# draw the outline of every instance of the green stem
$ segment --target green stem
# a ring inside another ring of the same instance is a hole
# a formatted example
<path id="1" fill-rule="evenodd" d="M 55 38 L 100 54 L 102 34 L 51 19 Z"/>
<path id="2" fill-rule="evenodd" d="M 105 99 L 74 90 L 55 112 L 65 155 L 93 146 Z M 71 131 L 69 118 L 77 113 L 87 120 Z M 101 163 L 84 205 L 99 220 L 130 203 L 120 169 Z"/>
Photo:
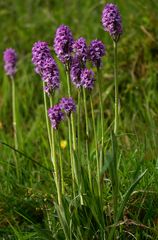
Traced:
<path id="1" fill-rule="evenodd" d="M 104 117 L 103 106 L 102 91 L 102 86 L 100 76 L 100 72 L 98 68 L 97 70 L 97 75 L 99 86 L 99 100 L 100 104 L 101 118 L 101 149 L 100 154 L 101 152 L 100 157 L 100 171 L 102 170 L 103 162 L 103 152 L 104 136 Z"/>
<path id="2" fill-rule="evenodd" d="M 73 197 L 74 196 L 75 198 L 75 179 L 74 174 L 75 176 L 74 171 L 75 173 L 74 168 L 74 158 L 72 148 L 72 140 L 71 129 L 71 125 L 69 117 L 68 119 L 68 125 L 69 139 L 69 150 L 70 154 L 71 166 L 72 182 Z"/>
<path id="3" fill-rule="evenodd" d="M 73 189 L 74 195 L 75 193 L 75 184 L 73 178 L 75 177 L 76 182 L 78 186 L 80 198 L 81 200 L 81 205 L 83 202 L 81 191 L 81 176 L 79 175 L 80 163 L 78 160 L 77 163 L 75 158 L 76 146 L 76 133 L 74 121 L 74 117 L 72 113 L 70 117 L 70 123 L 68 119 L 69 125 L 69 132 L 70 138 L 69 142 L 71 142 L 72 142 L 72 144 L 70 143 L 71 153 L 71 163 L 72 173 Z M 69 97 L 71 97 L 71 93 L 70 80 L 71 82 L 70 75 L 70 70 L 69 63 L 66 67 L 67 82 L 68 92 Z"/>
<path id="4" fill-rule="evenodd" d="M 86 91 L 83 87 L 83 92 L 84 106 L 85 114 L 86 128 L 86 136 L 89 137 L 89 133 L 88 122 L 88 114 L 86 100 Z"/>
<path id="5" fill-rule="evenodd" d="M 86 156 L 88 168 L 88 173 L 90 185 L 91 190 L 92 188 L 91 173 L 91 169 L 89 159 L 89 144 L 88 146 L 89 142 L 89 134 L 88 119 L 88 114 L 86 100 L 86 91 L 83 87 L 83 92 L 84 108 L 85 114 L 86 130 Z"/>
<path id="6" fill-rule="evenodd" d="M 100 182 L 100 167 L 99 160 L 98 149 L 98 145 L 97 136 L 95 123 L 94 110 L 93 103 L 91 95 L 90 94 L 91 109 L 92 118 L 93 126 L 94 135 L 95 147 L 96 154 L 97 168 L 97 172 L 98 188 L 99 196 L 101 195 Z"/>
<path id="7" fill-rule="evenodd" d="M 81 97 L 81 93 L 79 88 L 78 91 L 78 98 L 77 113 L 77 131 L 78 145 L 78 152 L 80 155 L 80 111 Z"/>
<path id="8" fill-rule="evenodd" d="M 58 136 L 59 150 L 59 158 L 60 172 L 61 186 L 61 192 L 63 196 L 64 193 L 64 182 L 63 167 L 62 155 L 61 151 L 60 142 L 59 134 L 58 132 Z"/>
<path id="9" fill-rule="evenodd" d="M 69 136 L 69 140 L 70 154 L 71 162 L 72 178 L 73 194 L 75 198 L 75 181 L 73 180 L 76 180 L 76 183 L 79 184 L 78 178 L 78 174 L 77 172 L 75 160 L 74 153 L 76 149 L 76 142 L 75 135 L 74 120 L 73 115 L 72 113 L 69 119 L 68 117 L 68 122 Z M 68 92 L 68 96 L 71 97 L 71 93 L 70 80 L 70 70 L 68 65 L 66 71 L 67 84 Z"/>
<path id="10" fill-rule="evenodd" d="M 60 165 L 60 169 L 61 181 L 61 192 L 63 196 L 65 191 L 64 188 L 64 180 L 63 167 L 63 163 L 61 151 L 60 144 L 60 140 L 59 142 L 59 154 L 60 162 L 59 160 Z M 58 138 L 59 140 L 59 137 Z"/>
<path id="11" fill-rule="evenodd" d="M 66 67 L 66 74 L 67 84 L 68 92 L 68 96 L 71 97 L 71 92 L 70 79 L 70 68 L 68 64 Z"/>
<path id="12" fill-rule="evenodd" d="M 71 119 L 72 131 L 73 145 L 73 150 L 76 151 L 76 136 L 75 131 L 74 118 L 73 114 L 72 113 L 70 117 Z"/>
<path id="13" fill-rule="evenodd" d="M 111 164 L 111 169 L 112 185 L 113 198 L 114 210 L 114 215 L 115 221 L 117 217 L 118 205 L 119 189 L 119 184 L 118 167 L 118 156 L 117 151 L 118 153 L 117 146 L 117 139 L 116 135 L 112 133 L 111 140 L 112 138 L 112 148 L 113 156 L 113 160 Z"/>
<path id="14" fill-rule="evenodd" d="M 117 70 L 117 42 L 115 41 L 113 41 L 114 49 L 114 73 L 115 89 L 115 112 L 114 127 L 114 134 L 117 135 L 118 131 L 118 123 L 119 119 L 118 114 L 118 85 Z"/>
<path id="15" fill-rule="evenodd" d="M 51 158 L 54 168 L 54 175 L 57 191 L 58 199 L 58 203 L 60 206 L 62 202 L 61 191 L 61 183 L 60 174 L 60 170 L 58 166 L 58 163 L 56 158 L 55 149 L 55 132 L 52 126 L 51 128 Z M 52 99 L 50 96 L 50 105 L 52 108 Z"/>
<path id="16" fill-rule="evenodd" d="M 73 115 L 72 113 L 70 117 L 71 121 L 72 133 L 73 147 L 74 152 L 76 149 L 76 136 L 75 132 L 74 119 Z M 69 97 L 71 97 L 71 93 L 70 80 L 70 70 L 68 65 L 66 73 L 67 77 L 67 81 L 68 93 Z"/>
<path id="17" fill-rule="evenodd" d="M 80 132 L 81 134 L 80 130 L 81 132 L 80 125 L 80 114 L 81 98 L 81 89 L 78 89 L 78 97 L 77 112 L 77 129 L 78 145 L 78 157 L 79 155 L 82 159 L 81 154 L 82 156 L 81 147 L 81 139 Z M 82 206 L 83 204 L 83 199 L 82 194 L 83 188 L 82 184 L 81 171 L 81 165 L 80 161 L 77 162 L 78 166 L 78 170 L 80 178 L 79 179 L 80 185 L 79 192 L 81 203 Z"/>
<path id="18" fill-rule="evenodd" d="M 13 121 L 12 125 L 13 123 L 13 128 L 14 142 L 14 146 L 17 151 L 18 148 L 17 132 L 16 121 L 16 113 L 15 98 L 15 78 L 14 80 L 13 76 L 11 76 L 12 92 L 12 115 Z M 15 162 L 16 167 L 16 171 L 18 182 L 20 178 L 20 175 L 18 163 L 17 158 L 15 152 L 13 154 Z"/>
<path id="19" fill-rule="evenodd" d="M 48 117 L 48 111 L 47 113 L 48 110 L 47 105 L 46 92 L 43 90 L 44 103 L 45 111 L 45 115 L 47 130 L 48 137 L 50 148 L 51 150 L 51 136 L 49 124 Z M 43 80 L 43 89 L 45 87 L 45 84 Z"/>
<path id="20" fill-rule="evenodd" d="M 61 183 L 59 176 L 59 170 L 56 157 L 55 150 L 55 141 L 54 130 L 52 127 L 51 131 L 52 137 L 52 161 L 54 165 L 54 173 L 55 179 L 57 190 L 58 200 L 58 204 L 61 205 L 61 190 L 60 181 Z"/>
<path id="21" fill-rule="evenodd" d="M 12 107 L 13 121 L 13 129 L 14 139 L 14 143 L 15 149 L 18 149 L 17 133 L 16 122 L 16 114 L 15 99 L 15 81 L 13 77 L 11 77 L 12 87 Z"/>
<path id="22" fill-rule="evenodd" d="M 70 119 L 71 119 L 72 133 L 72 138 L 73 142 L 72 140 L 73 144 L 73 150 L 75 153 L 76 149 L 76 134 L 74 120 L 74 116 L 75 115 L 71 114 Z"/>

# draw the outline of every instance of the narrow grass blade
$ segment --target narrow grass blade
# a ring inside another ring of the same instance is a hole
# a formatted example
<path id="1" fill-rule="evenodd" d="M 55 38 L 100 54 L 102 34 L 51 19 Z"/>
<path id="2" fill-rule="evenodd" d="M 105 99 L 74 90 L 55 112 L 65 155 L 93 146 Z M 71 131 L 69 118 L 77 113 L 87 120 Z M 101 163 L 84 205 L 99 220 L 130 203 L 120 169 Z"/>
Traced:
<path id="1" fill-rule="evenodd" d="M 0 144 L 7 147 L 11 149 L 20 155 L 33 162 L 41 167 L 46 170 L 52 173 L 52 171 L 53 170 L 49 169 L 38 162 L 25 154 L 25 153 L 18 150 L 6 143 L 0 141 Z"/>
<path id="2" fill-rule="evenodd" d="M 129 199 L 129 198 L 131 195 L 133 191 L 143 177 L 146 173 L 147 172 L 147 168 L 143 173 L 141 173 L 129 188 L 126 192 L 124 196 L 123 202 L 122 203 L 119 209 L 117 217 L 117 220 L 119 220 L 123 213 L 125 207 Z"/>
<path id="3" fill-rule="evenodd" d="M 56 204 L 55 205 L 56 209 L 58 214 L 59 220 L 65 235 L 65 239 L 68 240 L 72 239 L 71 238 L 71 234 L 69 230 L 69 225 L 67 221 L 64 209 L 64 207 L 60 205 L 60 206 Z"/>

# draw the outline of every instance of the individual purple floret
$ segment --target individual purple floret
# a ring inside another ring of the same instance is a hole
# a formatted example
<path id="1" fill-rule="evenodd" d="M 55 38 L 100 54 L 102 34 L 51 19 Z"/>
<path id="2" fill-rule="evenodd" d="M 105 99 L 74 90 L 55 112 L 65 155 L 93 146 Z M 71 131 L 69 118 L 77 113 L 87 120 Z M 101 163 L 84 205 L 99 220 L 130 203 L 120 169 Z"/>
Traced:
<path id="1" fill-rule="evenodd" d="M 122 27 L 122 22 L 121 18 L 120 13 L 116 5 L 111 3 L 110 4 L 106 4 L 102 14 L 102 23 L 105 31 L 109 32 L 114 41 L 118 41 L 119 37 L 122 33 L 123 32 Z"/>
<path id="2" fill-rule="evenodd" d="M 48 109 L 48 114 L 51 124 L 54 129 L 57 129 L 59 124 L 64 118 L 64 112 L 63 114 L 62 109 L 60 105 L 61 104 L 56 104 L 58 105 L 55 105 L 52 107 Z"/>
<path id="3" fill-rule="evenodd" d="M 99 40 L 92 40 L 89 47 L 89 58 L 92 62 L 94 66 L 97 66 L 95 67 L 100 68 L 101 64 L 101 59 L 105 54 L 105 47 L 103 43 Z"/>
<path id="4" fill-rule="evenodd" d="M 71 112 L 75 112 L 76 110 L 76 106 L 72 97 L 68 98 L 62 98 L 60 102 L 60 105 L 61 107 L 65 112 L 69 117 L 71 113 Z"/>
<path id="5" fill-rule="evenodd" d="M 17 55 L 15 50 L 11 48 L 9 48 L 5 50 L 3 55 L 3 59 L 5 64 L 4 67 L 6 74 L 10 76 L 14 76 L 16 72 L 16 71 Z"/>
<path id="6" fill-rule="evenodd" d="M 92 89 L 94 85 L 94 79 L 95 81 L 94 76 L 94 72 L 90 69 L 91 70 L 87 69 L 83 69 L 81 75 L 81 84 L 84 88 L 88 89 Z"/>
<path id="7" fill-rule="evenodd" d="M 60 61 L 65 64 L 71 61 L 71 54 L 73 49 L 72 48 L 73 42 L 74 42 L 72 34 L 68 26 L 62 25 L 61 26 L 60 25 L 56 31 L 54 42 L 54 48 L 55 52 L 57 55 Z"/>
<path id="8" fill-rule="evenodd" d="M 75 56 L 77 56 L 84 64 L 86 61 L 88 53 L 88 49 L 86 44 L 86 40 L 82 37 L 79 38 L 79 39 L 74 42 L 73 46 L 73 50 L 75 54 Z"/>
<path id="9" fill-rule="evenodd" d="M 57 65 L 55 61 L 52 57 L 49 57 L 47 58 L 43 61 L 42 72 L 41 77 L 42 75 L 42 80 L 44 81 L 46 86 L 45 85 L 44 91 L 48 93 L 49 96 L 51 92 L 56 89 L 59 88 L 59 71 Z"/>
<path id="10" fill-rule="evenodd" d="M 74 57 L 72 61 L 70 72 L 70 76 L 73 84 L 78 88 L 81 86 L 81 76 L 80 78 L 82 69 L 81 64 L 81 63 L 77 57 Z"/>
<path id="11" fill-rule="evenodd" d="M 35 66 L 35 69 L 36 73 L 40 74 L 42 73 L 43 63 L 45 60 L 45 59 L 50 57 L 51 55 L 50 50 L 47 43 L 45 42 L 39 41 L 35 43 L 34 44 L 32 50 L 32 61 Z"/>

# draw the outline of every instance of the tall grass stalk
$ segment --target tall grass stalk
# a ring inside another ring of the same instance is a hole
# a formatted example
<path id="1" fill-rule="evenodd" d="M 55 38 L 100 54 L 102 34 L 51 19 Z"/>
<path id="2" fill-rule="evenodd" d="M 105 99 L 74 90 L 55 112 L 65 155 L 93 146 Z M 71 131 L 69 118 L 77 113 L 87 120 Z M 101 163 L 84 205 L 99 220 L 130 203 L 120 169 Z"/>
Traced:
<path id="1" fill-rule="evenodd" d="M 119 116 L 118 111 L 118 83 L 117 68 L 117 41 L 113 41 L 114 53 L 114 73 L 115 89 L 115 111 L 114 126 L 114 134 L 117 135 L 118 133 Z"/>
<path id="2" fill-rule="evenodd" d="M 95 122 L 94 109 L 93 105 L 92 96 L 90 95 L 91 110 L 92 120 L 93 125 L 94 139 L 95 145 L 96 159 L 97 173 L 98 189 L 99 196 L 101 195 L 100 182 L 100 166 L 99 162 L 98 147 L 97 134 Z"/>
<path id="3" fill-rule="evenodd" d="M 81 116 L 80 112 L 81 108 L 80 110 L 81 102 L 81 89 L 78 89 L 78 96 L 77 111 L 77 141 L 78 139 L 77 145 L 77 149 L 78 157 L 79 155 L 81 159 L 82 158 L 81 145 L 81 135 L 80 120 L 80 114 Z M 83 204 L 82 189 L 82 185 L 81 170 L 81 164 L 79 160 L 77 163 L 78 167 L 79 183 L 80 183 L 79 186 L 80 184 L 79 188 L 79 192 L 81 203 L 82 206 Z"/>
<path id="4" fill-rule="evenodd" d="M 101 70 L 97 69 L 97 78 L 99 85 L 98 83 L 99 89 L 99 102 L 100 106 L 101 118 L 101 143 L 100 158 L 100 171 L 102 170 L 103 162 L 103 153 L 104 137 L 104 117 L 103 106 L 102 91 L 102 87 L 100 75 L 100 71 Z"/>
<path id="5" fill-rule="evenodd" d="M 59 158 L 60 172 L 61 186 L 61 192 L 63 196 L 64 194 L 64 182 L 63 167 L 63 160 L 61 150 L 60 144 L 60 140 L 59 133 L 57 133 L 57 136 L 58 140 L 57 138 L 59 145 Z"/>
<path id="6" fill-rule="evenodd" d="M 17 125 L 16 118 L 16 113 L 15 98 L 15 80 L 13 76 L 11 76 L 12 90 L 12 106 L 13 122 L 13 129 L 14 139 L 14 143 L 15 149 L 18 149 L 18 145 L 17 134 L 17 127 L 16 123 Z"/>
<path id="7" fill-rule="evenodd" d="M 48 109 L 47 105 L 46 92 L 44 90 L 45 84 L 43 80 L 43 94 L 44 100 L 45 114 L 46 124 L 48 137 L 50 148 L 51 151 L 51 136 L 49 123 L 48 118 Z"/>
<path id="8" fill-rule="evenodd" d="M 70 117 L 71 118 L 71 122 L 72 134 L 73 149 L 75 152 L 76 148 L 76 136 L 75 131 L 74 118 L 72 113 Z M 68 96 L 71 97 L 71 93 L 70 78 L 70 70 L 69 63 L 66 68 L 67 82 L 68 92 Z"/>
<path id="9" fill-rule="evenodd" d="M 74 164 L 74 159 L 72 147 L 72 141 L 71 126 L 70 120 L 68 117 L 68 128 L 69 142 L 69 151 L 71 163 L 71 167 L 72 181 L 72 185 L 73 197 L 75 197 L 75 179 Z"/>
<path id="10" fill-rule="evenodd" d="M 58 204 L 61 205 L 62 203 L 61 188 L 61 181 L 60 170 L 58 161 L 56 157 L 55 148 L 55 131 L 52 126 L 51 129 L 51 158 L 54 168 L 54 177 L 56 185 L 57 191 L 58 200 Z M 51 108 L 53 104 L 52 101 L 52 97 L 50 97 L 50 104 Z"/>
<path id="11" fill-rule="evenodd" d="M 114 219 L 116 222 L 118 209 L 119 191 L 119 182 L 118 167 L 118 163 L 117 158 L 118 160 L 118 154 L 117 139 L 115 135 L 114 133 L 113 135 L 113 131 L 111 136 L 112 148 L 112 161 L 110 167 L 111 178 L 112 184 L 113 203 L 114 211 Z"/>
<path id="12" fill-rule="evenodd" d="M 12 92 L 12 124 L 13 128 L 14 142 L 14 146 L 16 150 L 18 150 L 18 146 L 17 133 L 17 128 L 16 113 L 16 107 L 15 92 L 15 80 L 13 76 L 9 77 L 11 78 Z M 18 181 L 19 181 L 20 175 L 19 169 L 18 162 L 16 155 L 15 151 L 14 153 L 13 151 L 13 155 L 16 167 L 16 172 Z"/>
<path id="13" fill-rule="evenodd" d="M 69 119 L 68 117 L 69 138 L 70 152 L 71 163 L 72 175 L 73 192 L 74 194 L 75 192 L 75 188 L 74 177 L 78 186 L 79 183 L 79 180 L 77 164 L 75 161 L 76 144 L 76 134 L 74 122 L 74 117 L 72 113 Z M 70 78 L 70 68 L 68 64 L 66 67 L 67 89 L 68 87 L 68 96 L 71 97 L 71 93 Z"/>
<path id="14" fill-rule="evenodd" d="M 80 135 L 80 130 L 81 132 L 80 125 L 80 112 L 81 98 L 81 91 L 82 90 L 78 89 L 78 96 L 77 111 L 77 132 L 78 146 L 78 154 L 80 154 L 80 140 L 81 142 Z"/>
<path id="15" fill-rule="evenodd" d="M 69 131 L 70 153 L 71 163 L 73 187 L 74 198 L 75 196 L 75 184 L 73 179 L 75 176 L 75 178 L 78 188 L 77 190 L 80 197 L 80 201 L 82 205 L 83 204 L 82 189 L 82 181 L 80 173 L 81 168 L 81 164 L 77 157 L 77 151 L 76 136 L 76 131 L 74 121 L 74 117 L 72 113 L 70 116 L 70 120 L 68 119 L 69 127 Z M 66 72 L 67 79 L 67 83 L 68 93 L 69 97 L 71 97 L 71 93 L 70 80 L 71 82 L 70 75 L 70 69 L 69 65 L 67 65 Z M 78 100 L 79 100 L 78 105 L 78 111 L 80 111 L 79 109 L 80 99 L 80 95 L 79 93 Z M 76 120 L 80 122 L 80 118 L 79 120 L 80 115 L 79 114 L 78 120 Z M 79 156 L 82 154 L 80 153 L 78 155 Z"/>
<path id="16" fill-rule="evenodd" d="M 90 159 L 89 148 L 89 133 L 88 118 L 87 104 L 86 99 L 86 90 L 87 89 L 83 88 L 83 97 L 84 105 L 85 117 L 85 121 L 86 137 L 86 157 L 88 170 L 88 174 L 90 186 L 90 189 L 92 189 L 92 179 L 91 168 L 89 160 Z"/>

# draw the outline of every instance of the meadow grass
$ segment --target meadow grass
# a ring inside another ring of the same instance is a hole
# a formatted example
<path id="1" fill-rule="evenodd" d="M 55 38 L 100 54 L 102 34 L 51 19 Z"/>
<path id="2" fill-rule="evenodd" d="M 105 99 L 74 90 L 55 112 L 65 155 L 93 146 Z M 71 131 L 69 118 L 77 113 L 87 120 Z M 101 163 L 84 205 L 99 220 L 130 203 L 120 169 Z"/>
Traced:
<path id="1" fill-rule="evenodd" d="M 0 62 L 0 171 L 0 239 L 67 239 L 91 239 L 104 239 L 105 236 L 101 235 L 103 225 L 106 230 L 107 238 L 113 227 L 112 190 L 111 175 L 114 169 L 110 167 L 111 155 L 106 155 L 107 166 L 105 162 L 101 180 L 103 200 L 101 204 L 96 193 L 92 197 L 88 182 L 88 173 L 83 171 L 84 186 L 87 190 L 87 195 L 84 199 L 86 205 L 79 205 L 80 198 L 71 199 L 71 177 L 68 146 L 62 148 L 56 143 L 57 149 L 61 148 L 61 153 L 63 157 L 65 193 L 63 199 L 64 208 L 59 208 L 56 203 L 55 185 L 50 158 L 49 143 L 47 135 L 43 100 L 42 83 L 39 76 L 35 75 L 31 59 L 31 49 L 34 42 L 40 40 L 47 41 L 52 44 L 56 28 L 62 23 L 69 25 L 75 38 L 82 36 L 89 40 L 97 38 L 102 40 L 106 44 L 107 54 L 103 61 L 103 68 L 101 72 L 102 94 L 104 105 L 104 121 L 106 145 L 106 150 L 111 149 L 111 137 L 110 132 L 114 117 L 114 99 L 113 62 L 113 46 L 110 37 L 103 30 L 101 23 L 101 14 L 105 1 L 80 0 L 54 1 L 29 0 L 25 1 L 18 0 L 10 1 L 0 1 L 1 40 L 0 45 L 1 52 L 9 47 L 15 48 L 19 56 L 18 69 L 15 81 L 16 89 L 16 102 L 18 146 L 19 152 L 16 152 L 19 174 L 18 179 L 13 153 L 13 149 L 1 143 L 6 143 L 10 146 L 14 146 L 12 126 L 12 118 L 11 85 L 3 70 L 3 61 Z M 115 228 L 115 239 L 158 239 L 158 187 L 157 183 L 158 171 L 158 152 L 157 148 L 158 140 L 158 129 L 157 125 L 158 115 L 158 78 L 158 43 L 158 30 L 155 26 L 158 19 L 158 4 L 156 0 L 148 1 L 139 0 L 137 3 L 130 0 L 118 0 L 114 2 L 119 6 L 123 20 L 124 33 L 119 43 L 118 50 L 119 93 L 120 99 L 120 115 L 118 145 L 118 166 L 115 170 L 119 177 L 119 206 L 123 201 L 124 197 L 130 187 L 132 188 L 143 172 L 147 169 L 145 175 L 133 191 L 130 196 Z M 60 92 L 55 94 L 55 100 L 66 94 L 67 82 L 62 64 L 57 60 L 61 75 L 62 82 Z M 99 115 L 99 90 L 97 84 L 92 93 L 92 97 L 95 114 Z M 68 143 L 67 125 L 62 123 L 59 130 L 59 142 L 65 139 Z M 94 164 L 94 156 L 95 142 L 92 138 L 90 146 L 90 156 Z M 99 116 L 95 121 L 98 136 L 102 135 Z M 74 157 L 84 165 L 84 155 Z M 91 117 L 91 106 L 89 101 L 87 107 L 88 113 Z M 84 111 L 83 100 L 80 115 L 84 118 Z M 84 137 L 84 126 L 81 126 L 81 137 Z M 77 90 L 74 96 L 77 100 Z M 93 124 L 89 130 L 93 130 Z M 81 148 L 85 147 L 81 143 Z"/>

